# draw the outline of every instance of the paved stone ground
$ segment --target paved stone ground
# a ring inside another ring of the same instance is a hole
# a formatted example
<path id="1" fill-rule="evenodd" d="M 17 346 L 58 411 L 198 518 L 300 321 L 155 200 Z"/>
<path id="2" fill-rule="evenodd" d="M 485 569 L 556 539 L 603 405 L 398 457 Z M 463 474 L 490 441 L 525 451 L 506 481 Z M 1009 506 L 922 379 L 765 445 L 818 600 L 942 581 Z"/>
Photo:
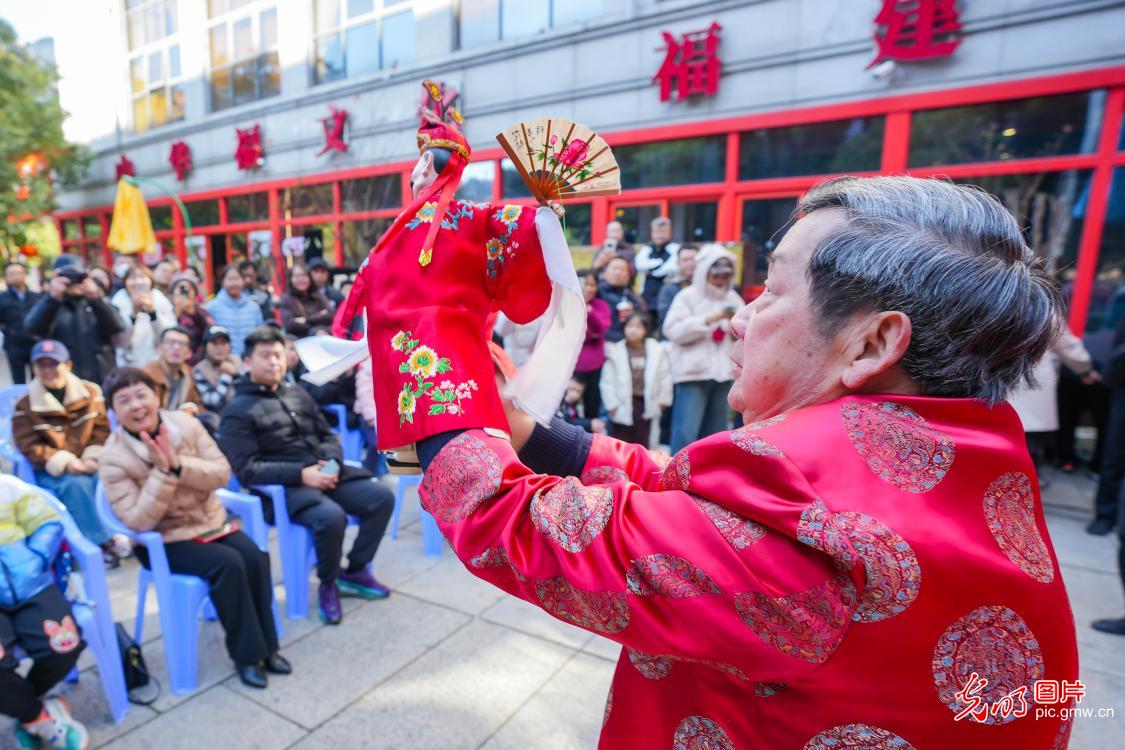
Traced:
<path id="1" fill-rule="evenodd" d="M 377 573 L 395 592 L 383 603 L 346 599 L 344 623 L 337 627 L 325 627 L 314 617 L 304 621 L 284 620 L 283 652 L 294 664 L 295 676 L 273 678 L 267 691 L 243 688 L 226 657 L 218 623 L 201 624 L 200 690 L 188 696 L 163 695 L 151 708 L 133 706 L 122 724 L 110 724 L 92 658 L 84 655 L 80 683 L 64 687 L 76 715 L 89 724 L 95 747 L 118 749 L 198 750 L 205 747 L 314 750 L 349 747 L 392 748 L 574 749 L 595 747 L 618 648 L 611 642 L 562 623 L 470 576 L 447 550 L 441 559 L 424 558 L 415 501 L 410 499 L 398 540 L 385 539 L 376 558 Z M 1125 736 L 1125 640 L 1091 631 L 1090 620 L 1123 613 L 1122 593 L 1115 569 L 1116 540 L 1090 537 L 1082 531 L 1093 483 L 1083 477 L 1052 474 L 1045 494 L 1051 531 L 1073 602 L 1087 693 L 1083 706 L 1116 708 L 1116 717 L 1078 720 L 1071 744 L 1072 750 L 1116 750 Z M 136 607 L 135 561 L 111 573 L 112 606 L 117 619 L 130 622 Z M 167 685 L 155 595 L 147 600 L 144 642 L 145 658 L 163 684 Z M 10 733 L 1 732 L 0 748 L 16 748 Z"/>

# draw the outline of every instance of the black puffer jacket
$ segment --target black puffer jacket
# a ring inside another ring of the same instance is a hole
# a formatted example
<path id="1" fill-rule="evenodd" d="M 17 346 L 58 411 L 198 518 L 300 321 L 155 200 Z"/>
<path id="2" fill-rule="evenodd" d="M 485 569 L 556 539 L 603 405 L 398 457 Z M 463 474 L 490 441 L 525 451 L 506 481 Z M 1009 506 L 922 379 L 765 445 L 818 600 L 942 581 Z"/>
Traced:
<path id="1" fill-rule="evenodd" d="M 262 484 L 301 485 L 301 469 L 322 460 L 334 459 L 343 464 L 341 446 L 317 404 L 303 388 L 283 383 L 275 390 L 255 383 L 245 374 L 235 382 L 235 397 L 222 412 L 218 443 L 243 486 Z"/>
<path id="2" fill-rule="evenodd" d="M 127 328 L 125 323 L 115 309 L 103 298 L 91 300 L 83 296 L 65 295 L 60 302 L 45 293 L 30 310 L 25 320 L 25 330 L 30 336 L 41 339 L 48 338 L 60 341 L 67 347 L 73 362 L 73 371 L 79 378 L 98 384 L 102 383 L 105 377 L 117 364 L 112 339 Z"/>

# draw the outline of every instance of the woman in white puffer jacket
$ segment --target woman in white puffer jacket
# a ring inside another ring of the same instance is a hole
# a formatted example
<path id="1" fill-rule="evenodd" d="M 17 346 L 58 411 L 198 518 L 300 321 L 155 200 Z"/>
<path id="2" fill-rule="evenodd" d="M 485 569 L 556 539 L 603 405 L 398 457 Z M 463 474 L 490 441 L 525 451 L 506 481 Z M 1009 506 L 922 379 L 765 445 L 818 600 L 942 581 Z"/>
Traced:
<path id="1" fill-rule="evenodd" d="M 663 333 L 670 346 L 669 357 L 674 385 L 674 397 L 670 446 L 673 453 L 696 440 L 729 428 L 731 410 L 726 401 L 734 378 L 730 357 L 733 341 L 730 331 L 730 319 L 745 303 L 733 287 L 736 256 L 720 245 L 711 244 L 701 247 L 691 285 L 676 294 L 663 325 Z"/>

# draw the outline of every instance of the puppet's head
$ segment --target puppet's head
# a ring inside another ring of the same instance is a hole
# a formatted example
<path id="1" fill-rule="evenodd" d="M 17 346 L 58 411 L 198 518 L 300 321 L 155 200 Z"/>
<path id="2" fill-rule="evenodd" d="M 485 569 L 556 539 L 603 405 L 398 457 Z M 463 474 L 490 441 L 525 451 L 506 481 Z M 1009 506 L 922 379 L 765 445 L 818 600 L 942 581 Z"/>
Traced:
<path id="1" fill-rule="evenodd" d="M 417 141 L 420 157 L 411 174 L 411 184 L 414 197 L 418 197 L 449 169 L 447 181 L 455 184 L 459 183 L 461 173 L 471 158 L 471 149 L 460 129 L 463 120 L 454 103 L 458 95 L 454 89 L 447 90 L 443 84 L 426 79 L 422 84 L 424 92 L 419 111 L 420 125 L 417 135 Z"/>

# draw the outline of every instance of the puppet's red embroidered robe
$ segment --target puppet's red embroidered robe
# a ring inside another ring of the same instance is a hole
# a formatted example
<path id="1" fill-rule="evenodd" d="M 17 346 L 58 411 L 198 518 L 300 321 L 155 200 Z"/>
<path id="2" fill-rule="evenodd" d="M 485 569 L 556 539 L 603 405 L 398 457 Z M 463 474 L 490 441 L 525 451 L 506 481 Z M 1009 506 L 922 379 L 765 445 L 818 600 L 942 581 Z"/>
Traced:
<path id="1" fill-rule="evenodd" d="M 379 450 L 393 449 L 440 432 L 470 427 L 488 427 L 506 431 L 509 425 L 493 383 L 478 384 L 471 374 L 493 372 L 488 343 L 491 332 L 485 320 L 497 308 L 517 323 L 531 322 L 545 311 L 553 294 L 535 224 L 536 207 L 500 206 L 453 199 L 443 217 L 425 267 L 418 260 L 435 214 L 436 201 L 423 202 L 409 221 L 370 255 L 360 270 L 356 286 L 369 311 L 367 337 L 372 358 L 376 404 L 395 404 L 397 408 L 377 410 L 377 436 Z M 420 288 L 432 306 L 423 308 L 416 306 Z"/>
<path id="2" fill-rule="evenodd" d="M 597 436 L 581 478 L 535 475 L 520 463 L 509 443 L 474 429 L 444 446 L 426 472 L 420 494 L 459 556 L 475 574 L 571 623 L 617 641 L 624 646 L 606 706 L 602 748 L 728 748 L 774 750 L 997 750 L 1057 750 L 1065 747 L 1071 726 L 1056 717 L 1035 719 L 1034 681 L 1078 679 L 1074 620 L 1041 509 L 1037 481 L 1018 418 L 1007 405 L 992 410 L 973 400 L 890 396 L 848 397 L 709 437 L 686 448 L 663 468 L 642 448 Z M 1026 700 L 1027 716 L 998 712 L 955 718 L 979 698 L 985 707 L 1013 694 Z M 973 673 L 988 681 L 980 693 L 963 692 Z"/>

